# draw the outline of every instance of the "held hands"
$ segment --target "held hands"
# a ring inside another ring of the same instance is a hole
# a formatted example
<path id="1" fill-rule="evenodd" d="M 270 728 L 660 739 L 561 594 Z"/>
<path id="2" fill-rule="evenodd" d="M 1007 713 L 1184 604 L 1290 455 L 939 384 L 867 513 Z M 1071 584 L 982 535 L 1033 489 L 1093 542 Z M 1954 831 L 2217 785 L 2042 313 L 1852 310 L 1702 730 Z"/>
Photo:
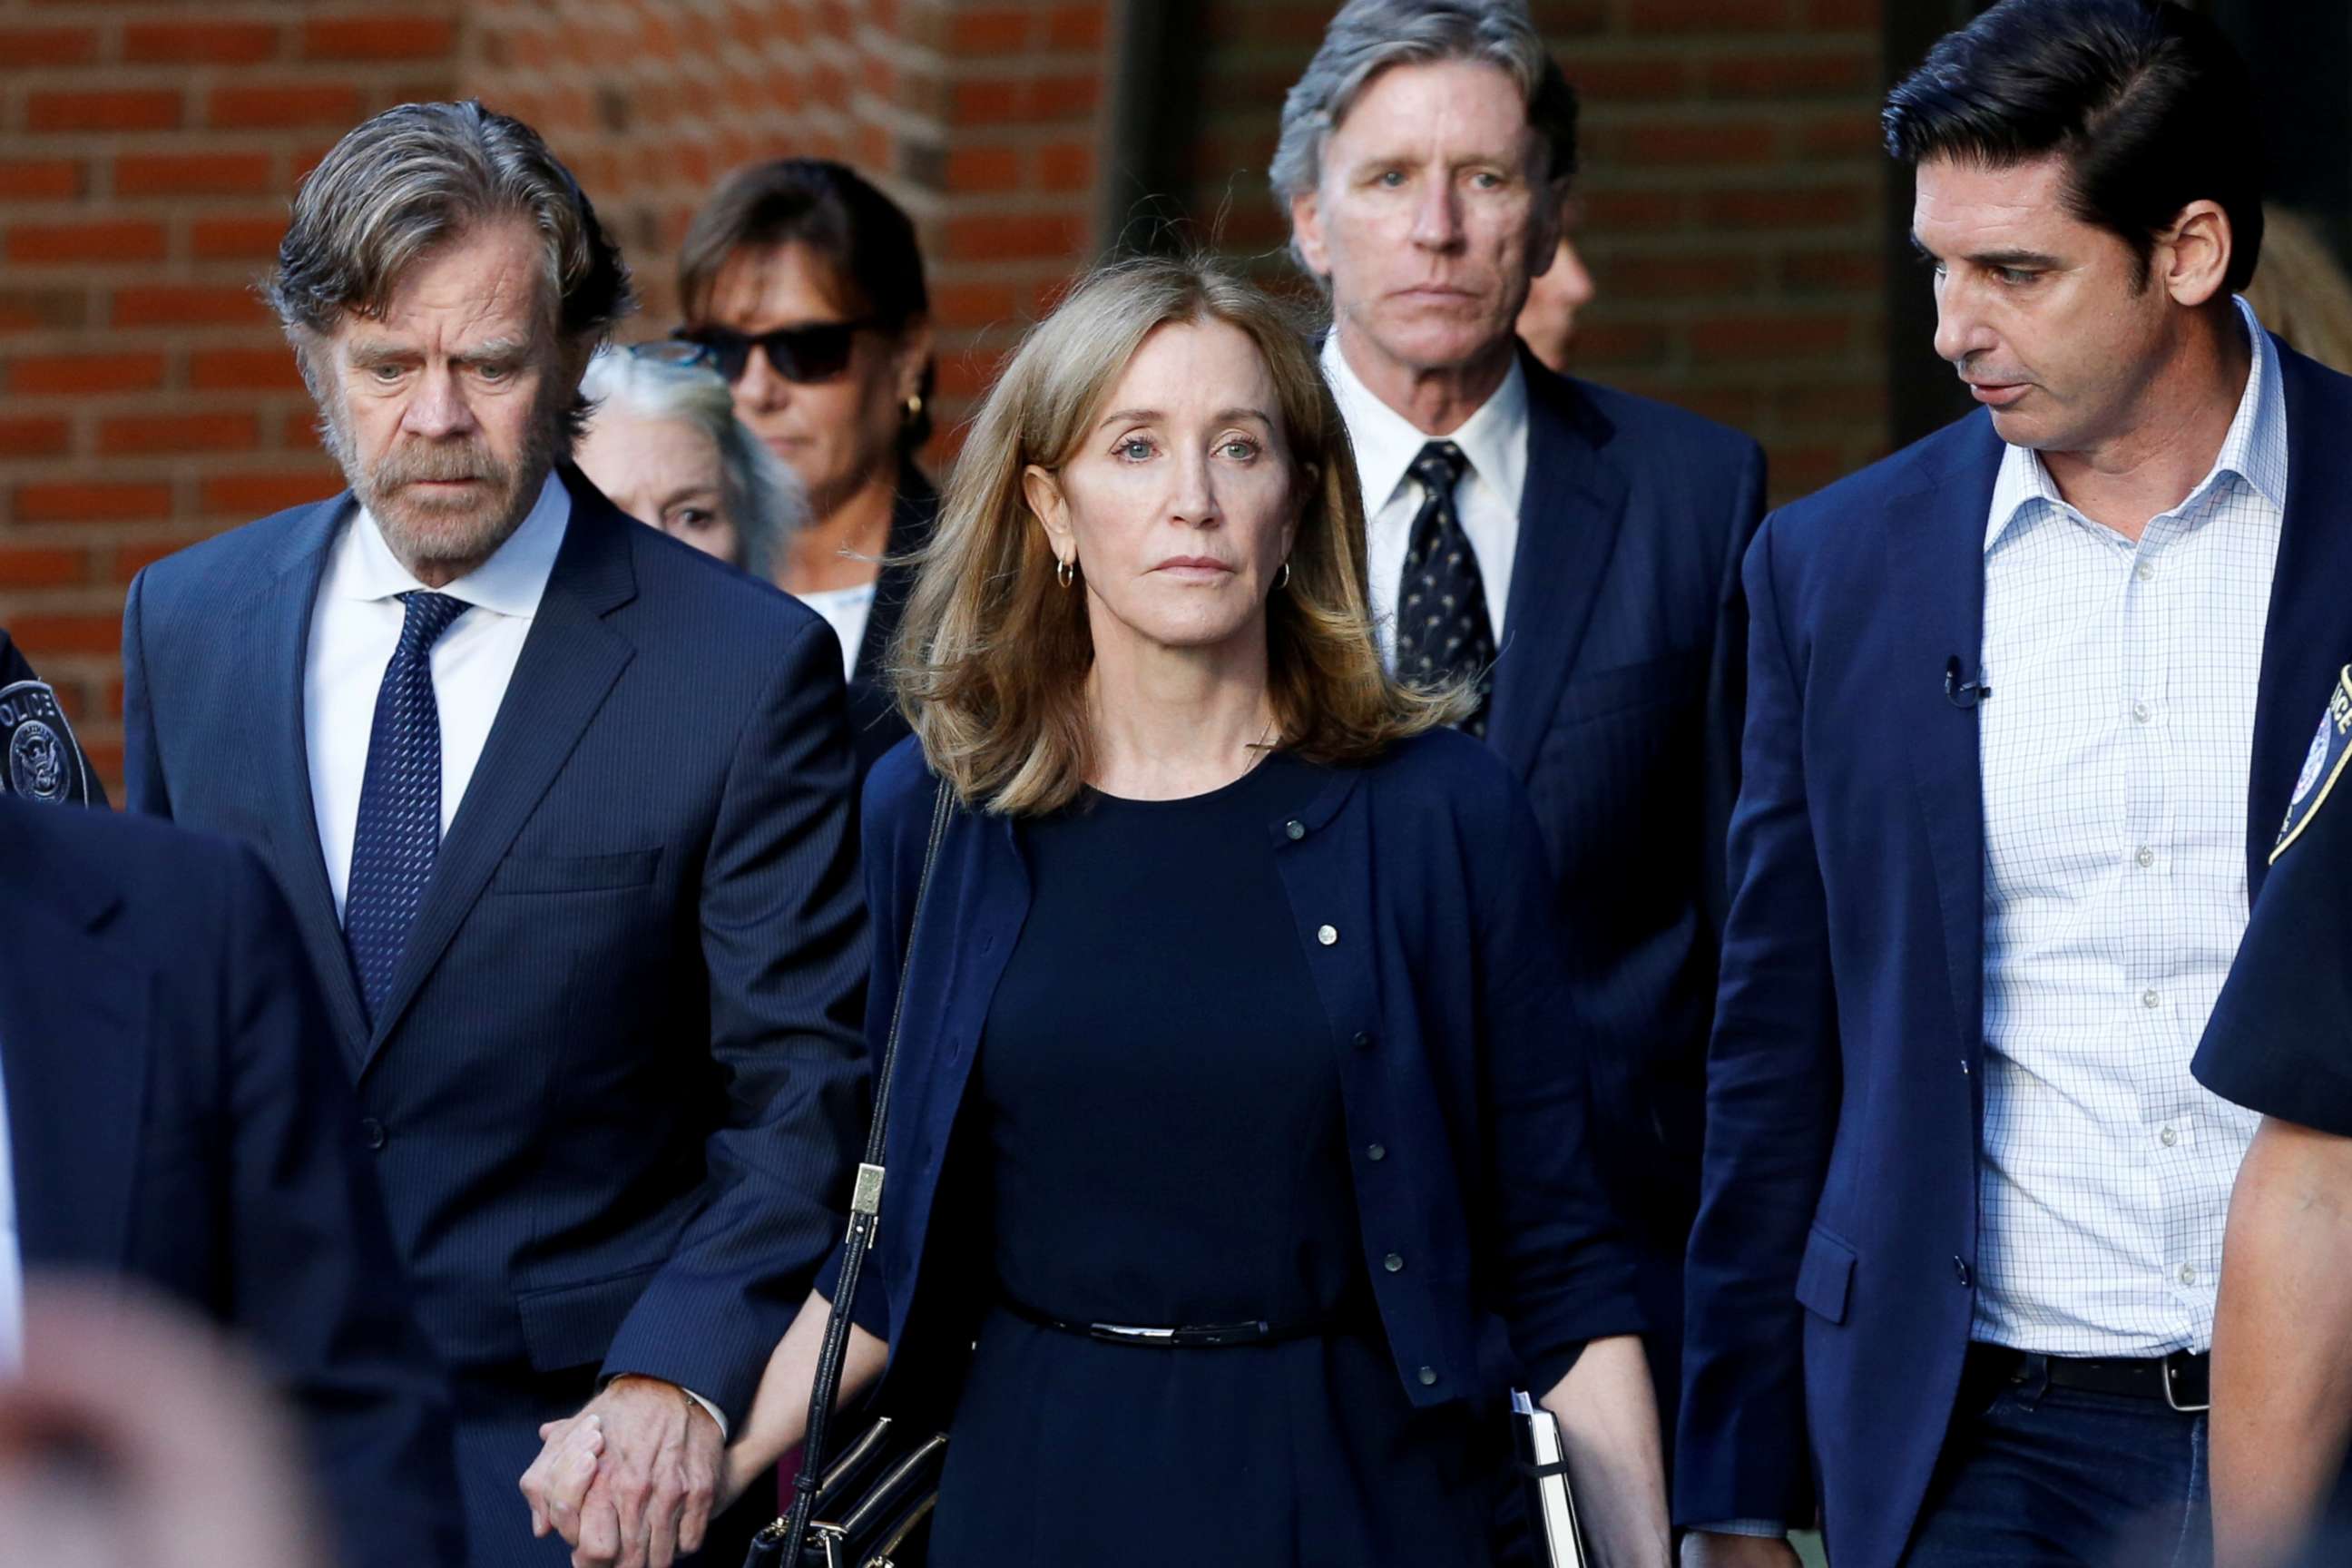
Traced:
<path id="1" fill-rule="evenodd" d="M 518 1483 L 530 1507 L 534 1536 L 556 1532 L 573 1547 L 574 1568 L 668 1568 L 678 1555 L 699 1549 L 711 1514 L 721 1505 L 722 1436 L 716 1422 L 674 1384 L 646 1376 L 617 1376 L 576 1415 L 542 1426 L 543 1450 Z"/>

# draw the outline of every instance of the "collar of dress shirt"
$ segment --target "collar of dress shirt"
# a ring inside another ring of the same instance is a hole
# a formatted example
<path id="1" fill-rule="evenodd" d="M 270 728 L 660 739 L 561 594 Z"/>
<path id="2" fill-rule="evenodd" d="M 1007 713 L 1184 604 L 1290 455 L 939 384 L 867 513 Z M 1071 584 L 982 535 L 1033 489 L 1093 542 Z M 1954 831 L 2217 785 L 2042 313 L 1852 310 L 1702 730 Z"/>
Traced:
<path id="1" fill-rule="evenodd" d="M 2236 475 L 2281 513 L 2284 509 L 2288 459 L 2286 417 L 2280 366 L 2273 343 L 2244 298 L 2234 300 L 2251 344 L 2249 374 L 2240 402 L 2211 470 L 2173 511 L 2184 511 L 2228 475 Z M 2026 509 L 2043 501 L 2059 510 L 2066 505 L 2037 452 L 2011 445 L 2005 448 L 1990 511 L 1984 548 L 1988 554 Z"/>
<path id="2" fill-rule="evenodd" d="M 518 528 L 482 565 L 438 590 L 455 598 L 504 616 L 528 620 L 534 617 L 567 530 L 570 510 L 569 493 L 559 475 L 551 469 L 532 507 Z M 392 552 L 373 517 L 362 506 L 351 527 L 351 548 L 340 552 L 330 592 L 340 596 L 370 601 L 383 600 L 423 586 Z"/>
<path id="3" fill-rule="evenodd" d="M 1516 353 L 1504 380 L 1488 400 L 1451 433 L 1437 438 L 1425 434 L 1365 386 L 1347 362 L 1335 331 L 1326 336 L 1322 354 L 1324 367 L 1353 446 L 1368 518 L 1386 505 L 1405 480 L 1412 463 L 1430 439 L 1450 439 L 1463 450 L 1472 470 L 1515 515 L 1520 509 L 1528 462 L 1528 391 L 1523 368 Z"/>

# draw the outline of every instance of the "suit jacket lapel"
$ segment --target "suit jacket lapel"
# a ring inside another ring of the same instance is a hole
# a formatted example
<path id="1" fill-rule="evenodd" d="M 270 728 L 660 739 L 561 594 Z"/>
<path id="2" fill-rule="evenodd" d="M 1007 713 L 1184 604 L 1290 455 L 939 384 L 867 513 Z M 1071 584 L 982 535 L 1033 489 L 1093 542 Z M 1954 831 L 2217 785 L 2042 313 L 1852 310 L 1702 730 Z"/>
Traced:
<path id="1" fill-rule="evenodd" d="M 1528 392 L 1528 459 L 1503 644 L 1496 661 L 1488 739 L 1524 779 L 1531 769 L 1560 691 L 1574 664 L 1619 536 L 1628 491 L 1623 475 L 1601 456 L 1613 429 L 1570 383 L 1522 354 Z"/>
<path id="2" fill-rule="evenodd" d="M 1879 526 L 1886 542 L 1887 578 L 1896 650 L 1883 677 L 1894 684 L 1935 877 L 1956 1026 L 1966 1055 L 1974 1058 L 1982 1037 L 1984 830 L 1979 735 L 1981 707 L 1955 708 L 1942 688 L 1948 661 L 1956 656 L 1968 678 L 1980 670 L 1984 591 L 1983 550 L 1991 497 L 2002 448 L 1986 416 L 1960 432 L 1953 454 L 1934 468 L 1923 463 L 1916 471 L 1919 484 L 1895 498 L 1884 520 L 1856 520 L 1856 526 Z"/>
<path id="3" fill-rule="evenodd" d="M 603 623 L 602 616 L 635 596 L 635 572 L 627 530 L 639 527 L 572 471 L 564 470 L 572 505 L 564 540 L 488 740 L 447 834 L 369 1043 L 366 1060 L 373 1061 L 457 930 L 512 842 L 555 778 L 635 651 L 626 639 Z"/>
<path id="4" fill-rule="evenodd" d="M 349 1059 L 356 1068 L 368 1034 L 364 1013 L 327 875 L 310 786 L 305 717 L 305 689 L 310 636 L 317 596 L 333 542 L 353 503 L 349 492 L 319 504 L 295 526 L 244 620 L 259 630 L 260 642 L 255 710 L 260 776 L 268 795 L 271 858 Z"/>
<path id="5" fill-rule="evenodd" d="M 2278 343 L 2288 435 L 2288 493 L 2265 629 L 2248 793 L 2249 895 L 2259 892 L 2310 736 L 2340 668 L 2352 660 L 2352 630 L 2347 630 L 2347 602 L 2352 592 L 2352 503 L 2345 500 L 2352 477 L 2334 444 L 2352 424 L 2352 384 Z"/>
<path id="6" fill-rule="evenodd" d="M 90 933 L 114 906 L 112 897 L 84 892 L 80 868 L 37 850 L 39 859 L 12 894 L 0 900 L 0 1094 L 5 1094 L 21 1254 L 27 1267 L 73 1267 L 112 1273 L 123 1266 L 149 1067 L 148 976 L 110 955 Z"/>

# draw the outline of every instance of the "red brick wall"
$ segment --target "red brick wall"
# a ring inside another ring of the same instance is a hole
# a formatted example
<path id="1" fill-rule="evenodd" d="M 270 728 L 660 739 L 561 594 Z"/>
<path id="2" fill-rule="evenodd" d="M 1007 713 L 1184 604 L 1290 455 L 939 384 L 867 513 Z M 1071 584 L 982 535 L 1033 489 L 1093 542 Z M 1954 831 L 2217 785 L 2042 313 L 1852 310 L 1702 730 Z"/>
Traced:
<path id="1" fill-rule="evenodd" d="M 875 174 L 915 216 L 928 248 L 941 351 L 942 464 L 961 414 L 1023 321 L 1108 240 L 1098 221 L 1119 0 L 415 0 L 396 7 L 327 0 L 0 0 L 0 616 L 60 691 L 110 783 L 120 762 L 118 623 L 122 587 L 140 564 L 211 532 L 336 487 L 288 352 L 249 289 L 273 252 L 293 184 L 339 133 L 367 114 L 402 100 L 473 94 L 535 122 L 575 171 L 627 249 L 648 305 L 638 333 L 670 325 L 673 247 L 709 183 L 744 161 L 793 152 L 845 157 Z M 1882 174 L 1872 141 L 1879 30 L 1878 0 L 1538 0 L 1538 13 L 1587 99 L 1584 243 L 1601 288 L 1577 351 L 1581 373 L 1677 400 L 1755 431 L 1772 452 L 1776 493 L 1795 494 L 1876 453 L 1885 438 L 1878 237 Z M 1276 274 L 1283 230 L 1263 183 L 1280 96 L 1311 51 L 1333 0 L 1197 0 L 1181 37 L 1197 48 L 1202 124 L 1176 203 Z"/>
<path id="2" fill-rule="evenodd" d="M 337 488 L 288 351 L 250 289 L 273 255 L 293 185 L 338 134 L 369 113 L 405 100 L 474 94 L 539 126 L 622 237 L 647 300 L 643 334 L 672 323 L 672 250 L 697 200 L 721 173 L 754 158 L 796 153 L 848 158 L 877 175 L 915 215 L 928 247 L 940 330 L 943 427 L 950 428 L 1016 326 L 1094 246 L 1095 165 L 1109 0 L 412 0 L 400 8 L 289 0 L 173 4 L 0 0 L 0 619 L 54 682 L 110 784 L 120 776 L 119 617 L 123 587 L 141 564 L 212 532 Z"/>
<path id="3" fill-rule="evenodd" d="M 281 339 L 250 289 L 282 232 L 287 196 L 301 171 L 358 118 L 401 100 L 452 91 L 457 5 L 408 2 L 394 20 L 379 5 L 219 0 L 204 5 L 0 3 L 0 618 L 54 682 L 110 784 L 120 754 L 118 645 L 122 584 L 144 563 L 217 530 L 329 489 L 331 476 L 310 430 L 310 408 Z"/>
<path id="4" fill-rule="evenodd" d="M 1580 247 L 1598 284 L 1598 300 L 1580 316 L 1573 373 L 1671 400 L 1754 433 L 1769 450 L 1775 499 L 1799 496 L 1884 453 L 1887 436 L 1881 237 L 1885 171 L 1875 137 L 1882 28 L 1880 0 L 1535 0 L 1534 11 L 1582 100 Z M 1206 112 L 1213 126 L 1198 145 L 1185 202 L 1202 222 L 1225 210 L 1219 238 L 1227 251 L 1265 258 L 1281 251 L 1288 234 L 1265 184 L 1284 90 L 1304 68 L 1333 8 L 1328 0 L 1202 0 Z"/>

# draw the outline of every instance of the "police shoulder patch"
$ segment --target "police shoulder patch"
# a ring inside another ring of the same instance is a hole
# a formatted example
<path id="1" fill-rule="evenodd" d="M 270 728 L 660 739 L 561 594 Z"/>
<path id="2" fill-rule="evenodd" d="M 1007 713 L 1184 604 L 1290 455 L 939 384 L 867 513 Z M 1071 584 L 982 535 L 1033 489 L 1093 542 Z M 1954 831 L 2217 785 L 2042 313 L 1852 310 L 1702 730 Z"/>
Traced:
<path id="1" fill-rule="evenodd" d="M 0 687 L 0 795 L 13 795 L 40 802 L 89 804 L 89 784 L 81 754 L 52 688 L 40 680 L 25 680 Z"/>
<path id="2" fill-rule="evenodd" d="M 2347 666 L 2340 673 L 2300 770 L 2286 815 L 2269 858 L 2273 864 L 2299 837 L 2336 788 L 2347 759 L 2352 757 L 2352 666 Z"/>

